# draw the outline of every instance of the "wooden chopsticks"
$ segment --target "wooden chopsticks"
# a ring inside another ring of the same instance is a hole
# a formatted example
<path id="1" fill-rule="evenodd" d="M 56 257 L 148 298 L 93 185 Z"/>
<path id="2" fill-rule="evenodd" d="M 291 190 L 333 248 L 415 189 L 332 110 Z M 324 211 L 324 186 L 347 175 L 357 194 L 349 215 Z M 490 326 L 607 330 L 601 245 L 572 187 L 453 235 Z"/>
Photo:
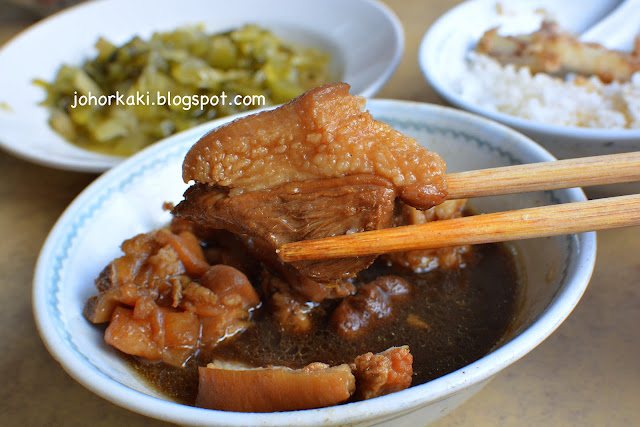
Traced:
<path id="1" fill-rule="evenodd" d="M 535 163 L 456 173 L 446 175 L 448 190 L 448 199 L 457 199 L 558 189 L 640 181 L 640 152 L 626 153 Z"/>
<path id="2" fill-rule="evenodd" d="M 594 200 L 472 216 L 447 220 L 435 221 L 423 224 L 397 227 L 320 239 L 295 242 L 284 245 L 278 250 L 280 259 L 286 262 L 317 259 L 339 258 L 470 244 L 486 243 L 576 233 L 628 226 L 640 225 L 640 195 L 634 195 Z"/>
<path id="3" fill-rule="evenodd" d="M 488 214 L 385 229 L 286 244 L 277 249 L 280 259 L 286 262 L 317 259 L 340 258 L 460 245 L 496 242 L 574 233 L 640 225 L 640 195 L 631 195 Z M 450 199 L 480 197 L 484 196 L 627 182 L 640 181 L 640 152 L 610 155 L 514 166 L 457 173 L 447 175 Z"/>

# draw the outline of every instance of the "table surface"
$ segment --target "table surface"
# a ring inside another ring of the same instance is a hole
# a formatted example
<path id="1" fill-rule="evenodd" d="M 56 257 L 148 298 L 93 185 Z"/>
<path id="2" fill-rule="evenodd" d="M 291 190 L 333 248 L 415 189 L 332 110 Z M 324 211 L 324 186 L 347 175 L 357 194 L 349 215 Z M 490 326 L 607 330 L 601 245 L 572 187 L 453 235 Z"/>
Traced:
<path id="1" fill-rule="evenodd" d="M 470 400 L 438 422 L 436 426 L 481 425 L 631 425 L 640 423 L 640 292 L 635 288 L 640 282 L 640 227 L 621 230 L 598 232 L 598 258 L 591 284 L 576 309 L 550 338 L 498 376 Z M 118 407 L 90 392 L 74 381 L 47 352 L 38 335 L 31 311 L 31 286 L 34 267 L 40 249 L 48 232 L 69 202 L 95 179 L 95 175 L 56 170 L 34 165 L 0 152 L 0 197 L 5 201 L 0 207 L 0 229 L 3 235 L 0 250 L 0 288 L 3 292 L 0 325 L 0 426 L 63 425 L 67 426 L 168 425 Z M 460 1 L 454 0 L 387 0 L 388 4 L 396 13 L 404 25 L 406 39 L 405 54 L 396 72 L 377 96 L 443 104 L 441 100 L 423 79 L 417 61 L 417 51 L 422 35 L 437 18 Z M 35 21 L 35 17 L 15 7 L 4 4 L 0 6 L 0 44 Z"/>

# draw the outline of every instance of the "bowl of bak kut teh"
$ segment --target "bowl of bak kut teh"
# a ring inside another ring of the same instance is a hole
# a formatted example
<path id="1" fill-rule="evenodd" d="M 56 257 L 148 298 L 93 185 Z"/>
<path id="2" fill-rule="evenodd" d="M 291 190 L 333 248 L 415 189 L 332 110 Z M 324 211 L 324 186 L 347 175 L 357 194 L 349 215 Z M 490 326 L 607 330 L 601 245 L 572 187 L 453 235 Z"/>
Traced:
<path id="1" fill-rule="evenodd" d="M 38 329 L 50 353 L 75 380 L 102 397 L 133 412 L 184 425 L 425 425 L 443 416 L 480 390 L 491 378 L 536 347 L 560 325 L 575 307 L 589 282 L 595 260 L 595 232 L 498 243 L 459 246 L 310 261 L 283 262 L 276 251 L 285 243 L 437 221 L 451 221 L 465 216 L 586 200 L 580 188 L 461 200 L 447 199 L 446 173 L 552 160 L 553 156 L 525 136 L 492 121 L 446 107 L 403 101 L 369 99 L 349 94 L 349 85 L 338 83 L 315 88 L 281 107 L 233 116 L 180 133 L 145 150 L 101 176 L 72 202 L 48 235 L 34 275 L 33 306 Z"/>

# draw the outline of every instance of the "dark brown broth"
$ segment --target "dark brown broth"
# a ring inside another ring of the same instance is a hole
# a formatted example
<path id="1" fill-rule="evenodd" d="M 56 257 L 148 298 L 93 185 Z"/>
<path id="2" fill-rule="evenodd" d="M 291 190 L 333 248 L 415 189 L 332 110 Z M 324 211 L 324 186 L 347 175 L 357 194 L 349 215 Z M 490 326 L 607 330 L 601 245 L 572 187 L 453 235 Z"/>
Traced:
<path id="1" fill-rule="evenodd" d="M 434 270 L 420 275 L 385 266 L 380 260 L 359 275 L 359 283 L 366 283 L 381 275 L 388 274 L 400 275 L 411 281 L 413 287 L 410 295 L 395 306 L 393 319 L 375 326 L 372 333 L 358 340 L 343 339 L 330 331 L 325 313 L 330 313 L 337 301 L 329 301 L 316 308 L 313 331 L 306 335 L 292 335 L 285 332 L 273 321 L 266 310 L 260 309 L 253 313 L 254 326 L 238 336 L 228 340 L 208 354 L 201 354 L 184 369 L 169 368 L 161 364 L 149 364 L 130 358 L 137 371 L 161 392 L 179 402 L 192 405 L 197 392 L 197 365 L 202 366 L 214 359 L 236 361 L 254 366 L 281 365 L 296 368 L 319 361 L 333 365 L 352 361 L 356 356 L 370 351 L 376 353 L 393 346 L 408 345 L 414 358 L 414 376 L 412 385 L 418 385 L 456 370 L 484 356 L 502 337 L 514 315 L 518 285 L 518 278 L 513 255 L 502 244 L 475 245 L 473 259 L 465 268 L 457 270 Z M 406 320 L 411 315 L 417 316 L 427 327 L 412 326 Z"/>

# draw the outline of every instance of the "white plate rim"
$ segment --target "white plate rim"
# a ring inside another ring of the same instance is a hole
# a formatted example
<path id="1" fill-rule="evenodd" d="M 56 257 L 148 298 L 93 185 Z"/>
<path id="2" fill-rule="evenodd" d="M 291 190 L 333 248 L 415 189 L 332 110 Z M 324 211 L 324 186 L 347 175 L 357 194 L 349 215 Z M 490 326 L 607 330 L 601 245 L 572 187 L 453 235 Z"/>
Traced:
<path id="1" fill-rule="evenodd" d="M 45 141 L 29 142 L 29 122 L 20 117 L 21 113 L 12 110 L 12 101 L 21 95 L 15 94 L 8 98 L 6 94 L 0 94 L 0 101 L 8 104 L 10 109 L 0 108 L 0 124 L 6 125 L 18 119 L 26 123 L 24 133 L 2 131 L 4 126 L 0 126 L 0 148 L 13 155 L 24 160 L 48 167 L 81 172 L 100 173 L 122 162 L 126 158 L 97 153 L 77 147 L 66 141 L 49 128 L 45 136 L 56 144 L 53 150 L 48 150 Z M 354 94 L 370 97 L 376 94 L 389 79 L 399 64 L 404 52 L 404 30 L 401 22 L 392 9 L 380 0 L 350 0 L 347 8 L 342 9 L 371 13 L 384 24 L 385 44 L 389 49 L 382 54 L 378 46 L 366 50 L 371 67 L 365 67 L 360 63 L 357 67 L 349 65 L 346 75 L 342 75 L 342 80 L 352 80 L 355 86 Z M 76 21 L 100 8 L 109 7 L 117 11 L 131 3 L 124 0 L 96 0 L 77 4 L 41 20 L 17 34 L 0 47 L 0 69 L 12 67 L 9 59 L 15 54 L 12 49 L 31 40 L 40 41 L 56 26 Z M 296 4 L 316 8 L 339 4 L 339 0 L 332 0 L 318 3 L 311 0 L 296 0 Z M 147 3 L 154 8 L 159 8 L 163 4 L 172 4 L 170 0 L 139 0 L 137 4 Z M 294 0 L 280 0 L 269 3 L 269 9 L 284 8 Z M 50 78 L 54 76 L 33 75 L 30 71 L 26 77 L 30 81 L 20 80 L 20 85 L 24 88 L 31 84 L 31 78 Z M 87 51 L 91 49 L 99 33 L 87 37 L 85 41 Z M 48 118 L 48 114 L 38 112 L 39 118 L 32 124 L 40 128 L 48 123 L 42 123 L 42 114 Z M 322 37 L 341 49 L 340 42 L 323 33 Z M 229 2 L 222 4 L 224 0 L 210 0 L 221 7 L 229 8 Z M 358 34 L 364 35 L 369 31 L 366 27 L 363 21 Z M 260 19 L 255 16 L 249 16 L 245 22 L 254 22 Z M 376 74 L 368 76 L 362 69 L 373 69 Z M 340 61 L 350 60 L 345 52 L 341 52 Z M 242 7 L 242 0 L 234 3 L 238 7 Z M 288 24 L 304 29 L 294 22 Z M 40 101 L 44 99 L 44 91 L 41 91 Z M 41 138 L 42 131 L 40 129 L 36 139 Z M 193 3 L 199 0 L 189 0 Z M 199 20 L 206 23 L 206 19 Z"/>
<path id="2" fill-rule="evenodd" d="M 440 17 L 425 33 L 420 43 L 418 51 L 418 59 L 422 73 L 427 81 L 439 95 L 452 105 L 499 122 L 529 134 L 540 133 L 566 138 L 580 138 L 584 143 L 600 144 L 603 140 L 622 141 L 637 141 L 640 137 L 640 129 L 610 129 L 590 128 L 574 126 L 566 126 L 551 124 L 545 124 L 496 111 L 484 109 L 466 100 L 454 91 L 445 79 L 441 79 L 437 73 L 433 71 L 437 66 L 432 56 L 442 39 L 441 33 L 452 26 L 459 16 L 471 8 L 480 6 L 489 7 L 495 6 L 497 0 L 468 0 L 456 6 Z M 464 58 L 457 58 L 456 61 L 464 61 Z"/>

